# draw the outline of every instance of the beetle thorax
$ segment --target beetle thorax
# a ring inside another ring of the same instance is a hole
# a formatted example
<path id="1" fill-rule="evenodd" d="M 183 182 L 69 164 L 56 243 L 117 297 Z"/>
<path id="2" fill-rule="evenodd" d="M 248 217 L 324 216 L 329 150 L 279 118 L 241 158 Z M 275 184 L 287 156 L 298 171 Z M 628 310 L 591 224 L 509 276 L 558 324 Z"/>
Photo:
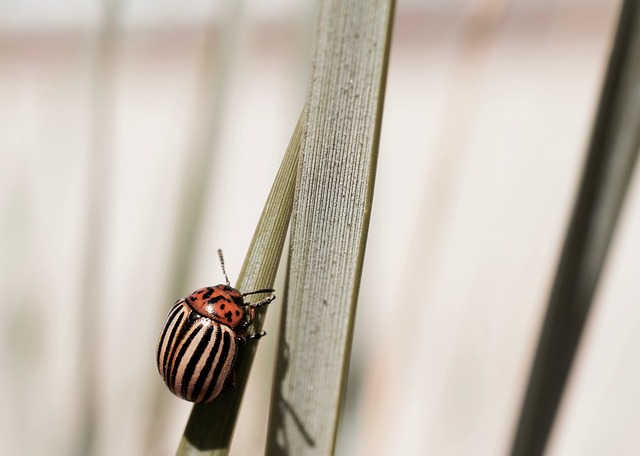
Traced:
<path id="1" fill-rule="evenodd" d="M 242 324 L 244 317 L 244 299 L 239 291 L 227 285 L 217 285 L 217 286 L 198 289 L 186 298 L 187 303 L 199 314 L 206 317 L 233 328 Z"/>

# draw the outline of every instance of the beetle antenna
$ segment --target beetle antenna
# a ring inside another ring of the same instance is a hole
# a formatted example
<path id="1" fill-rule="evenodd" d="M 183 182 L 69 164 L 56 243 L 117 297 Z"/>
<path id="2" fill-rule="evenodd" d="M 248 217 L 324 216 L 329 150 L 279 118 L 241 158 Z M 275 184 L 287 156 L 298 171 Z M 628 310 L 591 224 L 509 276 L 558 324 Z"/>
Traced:
<path id="1" fill-rule="evenodd" d="M 226 285 L 231 286 L 225 268 L 223 253 L 221 249 L 218 249 L 218 254 L 219 256 L 222 269 L 226 281 Z"/>

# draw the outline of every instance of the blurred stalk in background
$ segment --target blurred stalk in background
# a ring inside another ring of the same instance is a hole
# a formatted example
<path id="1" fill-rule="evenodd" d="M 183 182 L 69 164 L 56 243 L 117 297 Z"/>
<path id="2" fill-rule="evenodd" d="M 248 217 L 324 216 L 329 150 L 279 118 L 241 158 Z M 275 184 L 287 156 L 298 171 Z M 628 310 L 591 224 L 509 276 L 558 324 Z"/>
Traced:
<path id="1" fill-rule="evenodd" d="M 99 422 L 99 373 L 102 331 L 95 324 L 110 310 L 104 298 L 105 290 L 106 254 L 111 203 L 112 203 L 114 118 L 115 112 L 114 100 L 116 71 L 118 67 L 120 29 L 119 25 L 121 4 L 120 0 L 101 0 L 101 22 L 98 27 L 93 57 L 91 96 L 91 137 L 87 176 L 88 180 L 86 198 L 87 202 L 84 247 L 83 277 L 78 307 L 80 316 L 79 335 L 79 394 L 83 398 L 81 402 L 80 427 L 75 453 L 79 456 L 97 454 L 96 439 Z"/>
<path id="2" fill-rule="evenodd" d="M 607 255 L 634 168 L 640 145 L 640 6 L 636 0 L 625 0 L 622 6 L 616 34 L 602 91 L 581 181 L 548 304 L 511 453 L 512 456 L 537 456 L 543 454 L 576 352 Z"/>
<path id="3" fill-rule="evenodd" d="M 246 28 L 243 11 L 244 0 L 221 1 L 223 13 L 218 21 L 210 19 L 206 27 L 198 76 L 200 89 L 194 102 L 193 123 L 185 153 L 185 165 L 176 184 L 180 193 L 176 210 L 175 238 L 172 243 L 171 268 L 168 274 L 166 298 L 159 309 L 158 328 L 162 323 L 166 305 L 188 292 L 188 280 L 192 276 L 198 245 L 198 236 L 202 233 L 207 196 L 217 178 L 210 170 L 225 169 L 218 153 L 224 114 L 228 110 L 230 101 L 228 90 L 229 82 Z M 167 395 L 163 385 L 155 382 L 149 390 L 152 406 L 149 410 L 149 431 L 146 441 L 147 451 L 152 451 L 156 443 L 167 430 L 169 412 L 168 403 L 173 399 Z M 207 236 L 215 238 L 212 226 Z M 212 254 L 219 246 L 210 245 Z"/>

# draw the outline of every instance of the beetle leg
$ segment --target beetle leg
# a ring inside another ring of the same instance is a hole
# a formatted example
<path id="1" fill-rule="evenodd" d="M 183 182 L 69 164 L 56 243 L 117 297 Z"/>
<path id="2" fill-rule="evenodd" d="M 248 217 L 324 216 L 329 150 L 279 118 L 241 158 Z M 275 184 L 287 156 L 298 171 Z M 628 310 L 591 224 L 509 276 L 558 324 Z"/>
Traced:
<path id="1" fill-rule="evenodd" d="M 267 297 L 253 304 L 250 304 L 250 307 L 255 308 L 259 308 L 268 304 L 272 302 L 275 298 L 275 294 L 272 294 Z"/>
<path id="2" fill-rule="evenodd" d="M 239 345 L 244 346 L 246 345 L 248 339 L 249 340 L 256 340 L 261 338 L 266 335 L 266 331 L 263 330 L 258 333 L 248 334 L 240 334 L 236 336 L 236 340 Z"/>
<path id="3" fill-rule="evenodd" d="M 266 335 L 266 331 L 263 330 L 258 333 L 250 334 L 246 336 L 246 339 L 253 340 L 257 340 L 261 338 Z"/>
<path id="4" fill-rule="evenodd" d="M 255 311 L 254 307 L 248 307 L 247 314 L 248 312 L 248 317 L 243 323 L 242 328 L 245 329 L 249 327 L 252 324 L 255 317 Z"/>

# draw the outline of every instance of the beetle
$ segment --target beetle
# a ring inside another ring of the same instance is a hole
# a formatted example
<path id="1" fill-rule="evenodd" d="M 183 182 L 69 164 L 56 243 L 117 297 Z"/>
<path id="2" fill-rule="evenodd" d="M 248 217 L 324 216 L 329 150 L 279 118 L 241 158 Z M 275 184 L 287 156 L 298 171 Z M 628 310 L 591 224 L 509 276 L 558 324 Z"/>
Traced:
<path id="1" fill-rule="evenodd" d="M 256 340 L 267 334 L 263 331 L 257 333 L 247 334 L 247 329 L 254 322 L 255 310 L 275 300 L 274 289 L 269 288 L 245 293 L 239 291 L 231 286 L 225 268 L 222 250 L 217 250 L 226 283 L 198 289 L 186 297 L 177 301 L 170 310 L 158 339 L 156 354 L 156 364 L 160 375 L 171 392 L 183 399 L 196 403 L 204 403 L 212 401 L 224 390 L 234 386 L 235 382 L 234 364 L 240 347 L 248 340 Z M 244 302 L 244 297 L 260 293 L 272 293 L 254 304 Z"/>

